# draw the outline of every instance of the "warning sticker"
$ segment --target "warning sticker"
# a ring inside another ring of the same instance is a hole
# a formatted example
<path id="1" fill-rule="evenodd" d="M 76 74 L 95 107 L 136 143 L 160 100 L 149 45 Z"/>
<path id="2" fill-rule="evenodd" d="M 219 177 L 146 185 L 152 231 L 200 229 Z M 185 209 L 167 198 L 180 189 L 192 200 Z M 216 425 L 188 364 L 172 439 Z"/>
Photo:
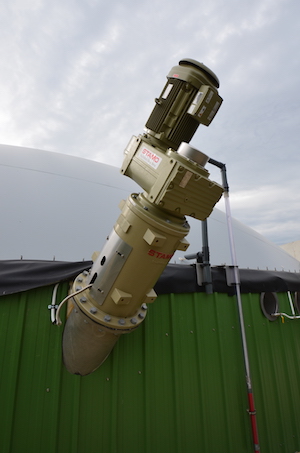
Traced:
<path id="1" fill-rule="evenodd" d="M 162 95 L 162 98 L 165 99 L 167 98 L 173 87 L 173 84 L 168 84 L 168 85 L 164 91 Z"/>
<path id="2" fill-rule="evenodd" d="M 152 167 L 152 168 L 157 169 L 160 164 L 162 160 L 162 158 L 150 150 L 145 147 L 143 147 L 139 152 L 137 156 L 139 158 L 145 162 Z"/>
<path id="3" fill-rule="evenodd" d="M 207 121 L 211 121 L 215 115 L 220 106 L 220 102 L 216 102 L 207 119 L 209 120 Z"/>
<path id="4" fill-rule="evenodd" d="M 206 99 L 206 103 L 209 103 L 210 102 L 212 98 L 214 93 L 213 92 L 211 89 Z"/>
<path id="5" fill-rule="evenodd" d="M 193 114 L 195 109 L 198 104 L 200 104 L 201 97 L 203 96 L 203 92 L 198 91 L 192 103 L 189 108 L 187 113 L 192 114 Z"/>

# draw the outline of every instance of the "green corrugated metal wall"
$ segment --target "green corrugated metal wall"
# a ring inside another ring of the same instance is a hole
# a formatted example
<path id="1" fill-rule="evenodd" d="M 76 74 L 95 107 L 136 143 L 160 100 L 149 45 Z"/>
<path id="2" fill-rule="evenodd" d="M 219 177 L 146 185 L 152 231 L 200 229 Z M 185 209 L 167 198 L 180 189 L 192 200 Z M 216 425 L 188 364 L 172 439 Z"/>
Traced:
<path id="1" fill-rule="evenodd" d="M 61 362 L 61 338 L 63 329 L 52 325 L 47 307 L 51 301 L 53 286 L 3 297 L 0 301 L 1 436 L 0 453 L 87 453 L 190 453 L 253 452 L 241 344 L 235 297 L 219 294 L 189 294 L 160 296 L 151 307 L 144 323 L 138 330 L 121 338 L 111 355 L 99 370 L 86 377 L 73 376 L 66 371 Z M 299 403 L 300 353 L 300 321 L 270 322 L 263 317 L 259 304 L 259 294 L 242 295 L 261 448 L 262 453 L 291 452 L 300 451 Z M 287 294 L 280 294 L 281 311 L 289 311 Z M 67 283 L 59 287 L 58 299 L 62 299 L 68 291 Z"/>

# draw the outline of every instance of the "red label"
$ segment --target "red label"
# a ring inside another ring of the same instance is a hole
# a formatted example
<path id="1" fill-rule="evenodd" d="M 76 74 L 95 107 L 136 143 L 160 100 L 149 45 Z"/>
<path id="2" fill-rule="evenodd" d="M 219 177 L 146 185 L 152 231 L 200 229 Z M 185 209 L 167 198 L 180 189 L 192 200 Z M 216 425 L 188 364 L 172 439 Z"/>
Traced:
<path id="1" fill-rule="evenodd" d="M 152 168 L 157 169 L 160 164 L 162 160 L 162 158 L 161 157 L 145 147 L 143 149 L 142 147 L 137 155 L 137 157 L 145 162 L 152 167 Z"/>
<path id="2" fill-rule="evenodd" d="M 152 152 L 145 148 L 143 148 L 142 153 L 144 155 L 151 160 L 156 163 L 159 163 L 160 161 L 160 160 L 159 156 L 158 156 Z"/>
<path id="3" fill-rule="evenodd" d="M 156 258 L 170 260 L 172 258 L 173 254 L 167 254 L 150 249 L 147 254 Z"/>

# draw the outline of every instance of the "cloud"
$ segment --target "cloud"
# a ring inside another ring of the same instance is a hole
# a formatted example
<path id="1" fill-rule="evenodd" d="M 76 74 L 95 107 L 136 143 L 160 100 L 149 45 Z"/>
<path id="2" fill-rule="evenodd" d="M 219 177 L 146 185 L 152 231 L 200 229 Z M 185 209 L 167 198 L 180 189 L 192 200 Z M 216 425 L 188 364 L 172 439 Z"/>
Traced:
<path id="1" fill-rule="evenodd" d="M 238 213 L 239 220 L 251 227 L 274 242 L 281 244 L 292 242 L 299 229 L 300 198 L 297 195 L 298 181 L 293 181 L 284 186 L 280 185 L 273 186 L 269 185 L 258 187 L 245 191 L 242 190 L 230 196 L 233 216 Z"/>
<path id="2" fill-rule="evenodd" d="M 13 0 L 0 5 L 0 12 L 3 23 L 0 32 L 1 57 L 0 62 L 0 141 L 5 144 L 25 146 L 76 155 L 120 166 L 123 156 L 123 151 L 131 136 L 141 133 L 154 105 L 154 98 L 160 94 L 169 71 L 181 58 L 188 57 L 202 61 L 216 73 L 221 82 L 219 93 L 225 100 L 216 118 L 209 128 L 201 126 L 192 141 L 192 145 L 218 160 L 226 163 L 236 218 L 258 228 L 275 241 L 296 240 L 299 236 L 299 222 L 296 215 L 298 190 L 299 138 L 299 126 L 300 119 L 298 85 L 299 63 L 298 53 L 299 45 L 298 21 L 300 6 L 298 0 L 254 0 L 250 2 L 212 0 L 202 4 L 195 0 L 188 0 L 179 3 L 154 1 L 105 2 L 97 0 L 77 1 Z M 251 208 L 251 216 L 244 206 L 246 202 Z M 280 198 L 280 189 L 284 188 L 284 197 Z"/>

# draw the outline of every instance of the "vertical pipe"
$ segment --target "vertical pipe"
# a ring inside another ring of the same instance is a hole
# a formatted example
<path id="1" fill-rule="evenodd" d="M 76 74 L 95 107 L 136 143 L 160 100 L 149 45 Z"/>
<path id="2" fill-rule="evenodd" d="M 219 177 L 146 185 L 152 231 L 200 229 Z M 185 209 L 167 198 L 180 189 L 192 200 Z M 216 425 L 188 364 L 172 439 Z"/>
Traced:
<path id="1" fill-rule="evenodd" d="M 292 313 L 293 316 L 295 317 L 296 314 L 295 313 L 294 305 L 293 304 L 290 291 L 287 292 L 287 293 L 289 301 L 290 306 Z"/>
<path id="2" fill-rule="evenodd" d="M 232 221 L 229 200 L 229 193 L 227 189 L 224 193 L 225 205 L 230 247 L 231 258 L 234 271 L 234 277 L 238 310 L 240 327 L 242 342 L 244 362 L 245 371 L 248 396 L 248 401 L 249 407 L 248 412 L 250 417 L 254 450 L 254 452 L 259 452 L 260 450 L 256 417 L 256 411 L 254 401 L 250 371 L 249 359 L 247 343 L 245 329 L 243 311 L 241 297 L 239 276 L 233 236 Z"/>
<path id="3" fill-rule="evenodd" d="M 212 294 L 213 292 L 212 278 L 211 274 L 210 261 L 210 257 L 208 239 L 208 234 L 207 219 L 206 219 L 201 222 L 202 228 L 202 248 L 203 270 L 203 275 L 206 293 L 208 294 Z"/>
<path id="4" fill-rule="evenodd" d="M 245 331 L 244 319 L 242 305 L 240 287 L 240 282 L 234 243 L 231 212 L 229 201 L 229 187 L 227 179 L 226 169 L 226 165 L 211 158 L 210 157 L 209 162 L 221 169 L 222 181 L 224 192 L 225 206 L 230 248 L 231 257 L 234 273 L 234 278 L 239 319 L 242 344 L 247 387 L 248 397 L 248 403 L 249 407 L 248 412 L 250 417 L 254 452 L 260 452 L 257 423 L 256 418 L 256 412 L 252 387 L 247 343 Z"/>

